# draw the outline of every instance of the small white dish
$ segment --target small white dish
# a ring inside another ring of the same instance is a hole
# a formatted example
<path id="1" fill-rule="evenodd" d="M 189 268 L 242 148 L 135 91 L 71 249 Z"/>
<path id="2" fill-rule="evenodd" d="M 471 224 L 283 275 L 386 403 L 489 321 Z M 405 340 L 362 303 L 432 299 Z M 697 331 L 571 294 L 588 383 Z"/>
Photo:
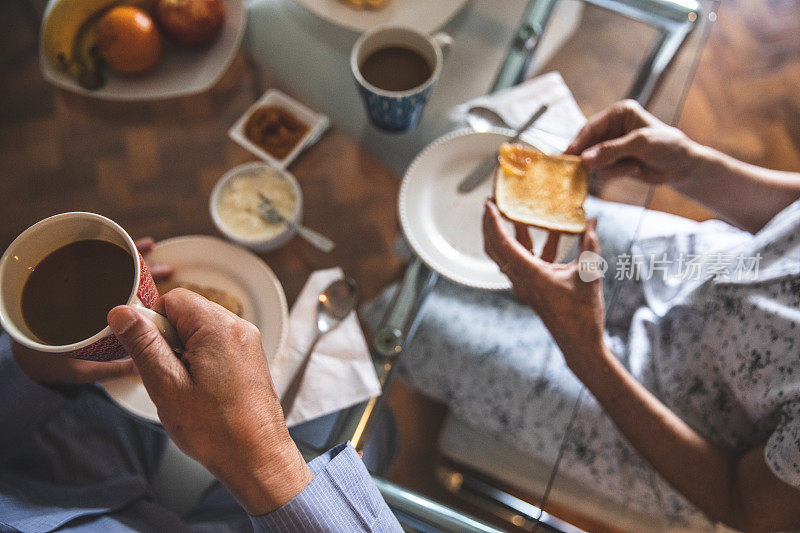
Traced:
<path id="1" fill-rule="evenodd" d="M 293 162 L 302 150 L 316 142 L 328 127 L 330 122 L 327 116 L 312 110 L 291 97 L 276 89 L 269 89 L 253 104 L 243 114 L 228 131 L 229 137 L 235 142 L 258 157 L 270 163 L 276 168 L 285 168 Z M 289 154 L 282 159 L 277 159 L 249 140 L 244 131 L 245 124 L 252 113 L 259 108 L 271 105 L 282 107 L 292 113 L 301 121 L 308 125 L 309 129 Z"/>
<path id="2" fill-rule="evenodd" d="M 244 0 L 225 0 L 226 17 L 221 33 L 216 42 L 204 49 L 197 50 L 173 45 L 166 39 L 163 57 L 152 71 L 133 76 L 118 75 L 106 68 L 106 84 L 98 90 L 85 89 L 65 72 L 56 68 L 45 58 L 40 38 L 39 51 L 39 61 L 43 76 L 51 83 L 72 92 L 100 99 L 124 101 L 140 101 L 164 99 L 201 93 L 212 87 L 226 71 L 239 49 L 246 26 L 246 8 Z M 46 7 L 42 22 L 43 27 L 53 7 L 60 0 L 50 0 Z"/>
<path id="3" fill-rule="evenodd" d="M 208 236 L 184 236 L 157 242 L 144 259 L 154 263 L 168 264 L 174 267 L 173 280 L 211 286 L 226 291 L 241 301 L 243 305 L 243 318 L 257 326 L 261 332 L 262 346 L 269 363 L 275 361 L 287 348 L 289 328 L 287 303 L 281 283 L 263 260 L 246 250 L 217 238 Z M 138 375 L 103 380 L 102 385 L 111 398 L 127 411 L 152 422 L 160 423 L 156 409 Z"/>
<path id="4" fill-rule="evenodd" d="M 286 224 L 283 231 L 272 237 L 266 238 L 257 237 L 250 239 L 243 238 L 232 233 L 226 226 L 219 215 L 218 208 L 219 196 L 226 185 L 235 178 L 261 171 L 275 173 L 280 176 L 290 184 L 295 196 L 295 204 L 293 213 L 291 218 L 295 223 L 300 224 L 302 219 L 302 192 L 296 179 L 291 173 L 282 168 L 276 168 L 266 163 L 260 162 L 253 162 L 240 165 L 230 170 L 220 178 L 212 191 L 209 203 L 209 209 L 211 217 L 218 231 L 231 241 L 256 251 L 267 251 L 275 249 L 285 244 L 295 235 L 295 230 Z"/>

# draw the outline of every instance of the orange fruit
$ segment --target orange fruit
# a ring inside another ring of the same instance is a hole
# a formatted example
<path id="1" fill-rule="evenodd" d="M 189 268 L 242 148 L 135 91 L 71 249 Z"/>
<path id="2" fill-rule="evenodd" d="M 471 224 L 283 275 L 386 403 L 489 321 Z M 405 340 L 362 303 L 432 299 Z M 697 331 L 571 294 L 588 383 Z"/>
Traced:
<path id="1" fill-rule="evenodd" d="M 533 161 L 539 158 L 541 152 L 534 148 L 519 144 L 512 144 L 504 143 L 499 152 L 498 160 L 501 167 L 507 172 L 521 176 L 525 176 L 529 167 Z"/>
<path id="2" fill-rule="evenodd" d="M 162 44 L 161 36 L 152 18 L 143 10 L 130 6 L 120 6 L 110 9 L 98 22 L 98 51 L 101 57 L 112 70 L 122 73 L 136 73 L 145 71 L 154 67 L 160 59 Z"/>

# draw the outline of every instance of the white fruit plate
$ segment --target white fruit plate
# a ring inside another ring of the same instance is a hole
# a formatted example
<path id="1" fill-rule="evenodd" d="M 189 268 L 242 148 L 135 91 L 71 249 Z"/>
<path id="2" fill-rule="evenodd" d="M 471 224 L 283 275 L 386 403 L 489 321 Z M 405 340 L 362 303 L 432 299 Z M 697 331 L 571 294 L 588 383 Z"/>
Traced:
<path id="1" fill-rule="evenodd" d="M 39 45 L 40 65 L 44 78 L 57 86 L 76 93 L 100 99 L 128 101 L 154 100 L 196 94 L 207 90 L 214 85 L 226 70 L 239 48 L 245 28 L 246 12 L 243 0 L 225 0 L 226 18 L 222 31 L 216 42 L 206 48 L 190 49 L 173 45 L 165 38 L 162 58 L 153 70 L 139 75 L 122 76 L 105 69 L 106 82 L 103 87 L 93 90 L 84 88 L 64 72 L 54 67 L 45 57 L 41 40 Z M 49 0 L 42 22 L 43 29 L 53 7 L 59 0 Z"/>

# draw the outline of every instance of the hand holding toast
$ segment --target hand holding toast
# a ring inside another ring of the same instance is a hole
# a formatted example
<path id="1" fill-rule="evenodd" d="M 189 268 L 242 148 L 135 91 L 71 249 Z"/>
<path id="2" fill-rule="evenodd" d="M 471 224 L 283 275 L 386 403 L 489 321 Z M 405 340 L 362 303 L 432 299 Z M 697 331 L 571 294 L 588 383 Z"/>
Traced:
<path id="1" fill-rule="evenodd" d="M 590 282 L 583 282 L 579 276 L 579 264 L 577 260 L 564 264 L 551 263 L 533 255 L 524 236 L 519 241 L 507 231 L 503 218 L 494 202 L 486 200 L 483 222 L 484 245 L 486 253 L 496 262 L 512 282 L 514 292 L 521 301 L 532 308 L 540 317 L 561 349 L 568 365 L 578 377 L 595 367 L 603 353 L 604 305 L 601 279 Z M 596 229 L 596 220 L 587 220 L 587 230 L 581 235 L 580 251 L 600 252 Z"/>

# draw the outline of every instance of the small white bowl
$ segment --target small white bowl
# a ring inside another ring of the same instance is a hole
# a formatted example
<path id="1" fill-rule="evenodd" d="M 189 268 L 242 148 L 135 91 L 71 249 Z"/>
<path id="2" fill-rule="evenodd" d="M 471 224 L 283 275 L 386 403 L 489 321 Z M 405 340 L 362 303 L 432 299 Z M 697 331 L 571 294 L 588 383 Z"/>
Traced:
<path id="1" fill-rule="evenodd" d="M 295 205 L 291 219 L 296 223 L 301 223 L 302 217 L 302 193 L 296 178 L 289 172 L 284 169 L 275 167 L 263 162 L 252 162 L 237 166 L 225 173 L 216 184 L 212 191 L 209 204 L 210 215 L 218 231 L 231 241 L 256 251 L 266 251 L 273 250 L 285 244 L 294 236 L 295 230 L 287 225 L 281 233 L 269 238 L 260 238 L 246 239 L 231 233 L 220 218 L 217 207 L 219 196 L 222 190 L 232 179 L 257 169 L 263 169 L 278 174 L 290 184 L 295 195 Z"/>
<path id="2" fill-rule="evenodd" d="M 314 111 L 280 91 L 276 89 L 269 89 L 254 104 L 250 106 L 228 131 L 228 135 L 232 140 L 258 157 L 270 163 L 276 168 L 284 168 L 291 164 L 302 150 L 316 142 L 329 125 L 328 117 Z M 249 117 L 256 109 L 271 105 L 279 106 L 291 112 L 301 121 L 310 127 L 291 152 L 283 159 L 277 159 L 250 141 L 245 134 L 244 128 Z"/>

